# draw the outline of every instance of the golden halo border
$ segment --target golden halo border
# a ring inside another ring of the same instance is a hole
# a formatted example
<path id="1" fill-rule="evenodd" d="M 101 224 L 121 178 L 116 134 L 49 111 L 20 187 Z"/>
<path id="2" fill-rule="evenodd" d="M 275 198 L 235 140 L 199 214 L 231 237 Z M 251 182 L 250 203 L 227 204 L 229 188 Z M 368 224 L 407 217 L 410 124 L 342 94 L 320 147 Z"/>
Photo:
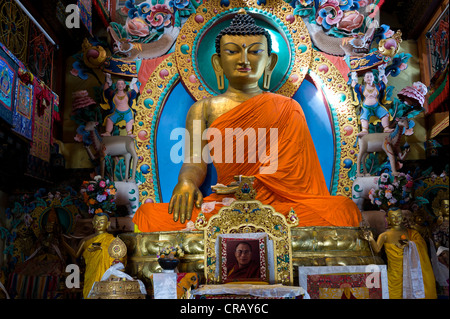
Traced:
<path id="1" fill-rule="evenodd" d="M 180 71 L 180 79 L 187 90 L 196 101 L 213 95 L 204 85 L 203 81 L 196 72 L 195 59 L 193 48 L 204 32 L 214 25 L 214 22 L 219 20 L 227 14 L 236 13 L 239 9 L 243 8 L 254 14 L 261 14 L 266 18 L 275 17 L 274 22 L 279 25 L 292 41 L 289 45 L 293 62 L 285 76 L 284 82 L 279 89 L 274 92 L 290 97 L 293 96 L 300 86 L 307 73 L 313 55 L 312 42 L 308 31 L 301 17 L 294 14 L 292 6 L 282 0 L 267 0 L 265 4 L 259 5 L 256 0 L 230 0 L 228 6 L 222 5 L 220 0 L 206 1 L 197 8 L 196 12 L 190 16 L 181 29 L 176 42 L 175 55 L 176 62 Z"/>
<path id="2" fill-rule="evenodd" d="M 358 119 L 353 99 L 351 90 L 343 76 L 333 63 L 321 52 L 315 51 L 309 68 L 308 74 L 312 79 L 314 83 L 322 92 L 327 101 L 331 117 L 331 124 L 334 132 L 335 148 L 335 156 L 332 177 L 332 183 L 330 191 L 331 195 L 342 195 L 351 198 L 351 191 L 353 183 L 352 176 L 352 170 L 356 164 L 359 147 L 357 140 L 357 133 L 359 132 Z"/>
<path id="3" fill-rule="evenodd" d="M 173 88 L 179 83 L 179 75 L 175 61 L 174 54 L 171 54 L 157 66 L 145 85 L 144 89 L 139 98 L 136 110 L 135 121 L 133 125 L 133 130 L 136 135 L 136 150 L 138 158 L 137 171 L 141 173 L 146 181 L 139 185 L 139 202 L 143 204 L 147 202 L 160 202 L 160 192 L 158 184 L 159 173 L 156 153 L 156 129 L 159 121 L 159 117 L 167 99 Z"/>

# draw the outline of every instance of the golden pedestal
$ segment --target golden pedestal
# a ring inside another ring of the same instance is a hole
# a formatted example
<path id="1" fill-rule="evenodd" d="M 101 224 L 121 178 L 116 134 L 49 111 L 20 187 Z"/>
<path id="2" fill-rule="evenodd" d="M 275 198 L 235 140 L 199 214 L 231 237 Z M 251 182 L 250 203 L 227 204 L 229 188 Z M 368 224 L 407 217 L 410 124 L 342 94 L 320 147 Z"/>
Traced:
<path id="1" fill-rule="evenodd" d="M 90 299 L 144 299 L 147 297 L 141 293 L 140 288 L 138 281 L 115 279 L 106 281 L 99 281 L 94 283 L 92 295 L 91 295 Z"/>
<path id="2" fill-rule="evenodd" d="M 374 255 L 367 242 L 360 235 L 361 231 L 360 227 L 293 227 L 291 230 L 294 273 L 294 285 L 298 285 L 298 266 L 334 266 L 357 265 L 384 264 L 384 262 L 378 255 Z M 178 267 L 178 272 L 197 272 L 200 277 L 200 283 L 204 283 L 204 248 L 203 231 L 184 232 L 180 231 L 172 231 L 170 232 L 138 233 L 126 233 L 118 235 L 126 243 L 128 254 L 127 273 L 142 280 L 147 287 L 151 287 L 150 274 L 162 271 L 157 260 L 157 255 L 162 248 L 182 244 L 185 254 Z"/>

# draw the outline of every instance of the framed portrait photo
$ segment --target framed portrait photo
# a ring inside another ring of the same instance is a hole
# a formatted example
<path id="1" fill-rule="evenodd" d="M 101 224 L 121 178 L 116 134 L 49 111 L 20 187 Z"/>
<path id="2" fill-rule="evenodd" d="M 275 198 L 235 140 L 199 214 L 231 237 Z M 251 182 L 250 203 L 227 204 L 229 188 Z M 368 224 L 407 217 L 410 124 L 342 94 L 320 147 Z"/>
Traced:
<path id="1" fill-rule="evenodd" d="M 216 274 L 216 278 L 220 278 L 220 283 L 256 282 L 262 282 L 269 283 L 271 278 L 271 270 L 273 263 L 273 253 L 272 244 L 266 233 L 246 233 L 244 234 L 227 234 L 219 235 L 216 244 L 216 253 L 217 259 Z"/>

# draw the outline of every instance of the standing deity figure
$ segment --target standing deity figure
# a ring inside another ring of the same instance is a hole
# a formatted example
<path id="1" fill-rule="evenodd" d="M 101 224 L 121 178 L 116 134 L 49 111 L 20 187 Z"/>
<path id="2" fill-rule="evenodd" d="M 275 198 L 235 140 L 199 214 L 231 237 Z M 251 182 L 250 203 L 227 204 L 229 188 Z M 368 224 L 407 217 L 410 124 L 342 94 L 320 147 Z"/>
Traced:
<path id="1" fill-rule="evenodd" d="M 132 108 L 133 102 L 137 96 L 138 89 L 136 83 L 138 78 L 133 78 L 130 84 L 131 90 L 126 91 L 126 82 L 122 79 L 116 80 L 116 89 L 112 90 L 112 80 L 110 74 L 106 72 L 106 80 L 104 86 L 104 96 L 110 106 L 112 113 L 107 116 L 105 120 L 106 122 L 106 131 L 101 135 L 106 136 L 110 136 L 112 132 L 114 125 L 118 124 L 123 121 L 125 122 L 126 131 L 128 135 L 132 135 L 132 131 L 134 120 L 134 116 Z"/>
<path id="2" fill-rule="evenodd" d="M 355 72 L 352 73 L 352 80 L 351 85 L 354 89 L 360 102 L 362 111 L 360 118 L 362 129 L 358 136 L 362 136 L 368 134 L 370 119 L 373 115 L 380 119 L 385 132 L 391 132 L 394 130 L 389 127 L 390 123 L 390 116 L 388 111 L 383 107 L 382 102 L 384 95 L 385 95 L 386 85 L 388 81 L 383 66 L 379 66 L 379 76 L 380 82 L 375 84 L 375 77 L 372 71 L 368 71 L 364 74 L 363 85 L 357 83 L 357 77 Z"/>

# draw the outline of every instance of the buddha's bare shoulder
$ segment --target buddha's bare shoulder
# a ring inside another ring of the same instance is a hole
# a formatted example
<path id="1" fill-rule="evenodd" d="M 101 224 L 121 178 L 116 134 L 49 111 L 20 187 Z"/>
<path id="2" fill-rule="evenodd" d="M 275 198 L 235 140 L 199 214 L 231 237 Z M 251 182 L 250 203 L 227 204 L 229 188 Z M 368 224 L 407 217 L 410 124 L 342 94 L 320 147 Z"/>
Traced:
<path id="1" fill-rule="evenodd" d="M 195 102 L 191 107 L 191 109 L 204 108 L 202 107 L 213 105 L 221 104 L 225 103 L 229 103 L 231 99 L 228 97 L 224 95 L 219 95 L 217 96 L 212 96 L 201 99 Z"/>
<path id="2" fill-rule="evenodd" d="M 201 99 L 197 101 L 190 107 L 189 112 L 190 116 L 201 115 L 206 116 L 212 112 L 214 113 L 217 108 L 223 109 L 228 107 L 227 106 L 233 103 L 231 99 L 227 97 L 222 95 L 213 96 Z"/>

